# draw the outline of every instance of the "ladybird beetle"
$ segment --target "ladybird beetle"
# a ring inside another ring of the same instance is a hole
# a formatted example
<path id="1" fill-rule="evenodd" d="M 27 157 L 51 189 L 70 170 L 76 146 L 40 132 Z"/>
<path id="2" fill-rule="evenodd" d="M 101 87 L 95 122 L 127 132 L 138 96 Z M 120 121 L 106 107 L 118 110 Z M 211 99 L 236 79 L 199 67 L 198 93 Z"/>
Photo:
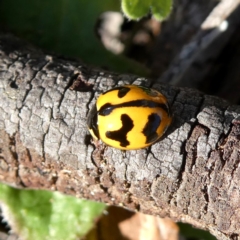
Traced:
<path id="1" fill-rule="evenodd" d="M 105 92 L 99 96 L 95 104 L 89 113 L 87 120 L 88 129 L 95 140 L 100 139 L 106 144 L 119 149 L 126 150 L 138 149 L 146 147 L 157 141 L 162 136 L 169 126 L 172 120 L 170 109 L 166 98 L 159 92 L 153 89 L 143 87 L 134 85 L 125 85 L 123 86 L 117 87 Z"/>

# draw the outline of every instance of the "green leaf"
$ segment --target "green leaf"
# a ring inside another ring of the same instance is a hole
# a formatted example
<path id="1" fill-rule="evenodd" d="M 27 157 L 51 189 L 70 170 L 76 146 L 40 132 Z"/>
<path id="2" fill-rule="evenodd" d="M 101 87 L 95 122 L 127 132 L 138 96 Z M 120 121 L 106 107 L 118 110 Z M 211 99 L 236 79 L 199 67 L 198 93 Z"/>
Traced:
<path id="1" fill-rule="evenodd" d="M 172 6 L 172 0 L 122 0 L 122 9 L 124 13 L 129 19 L 133 19 L 137 20 L 148 14 L 149 14 L 150 10 L 155 18 L 160 21 L 165 19 L 170 13 Z"/>
<path id="2" fill-rule="evenodd" d="M 167 18 L 171 11 L 172 7 L 172 0 L 152 0 L 152 13 L 155 19 L 159 20 L 160 21 L 165 20 L 163 19 Z"/>
<path id="3" fill-rule="evenodd" d="M 104 204 L 79 199 L 54 192 L 31 190 L 23 190 L 15 189 L 5 185 L 0 185 L 0 202 L 3 209 L 3 213 L 5 218 L 16 233 L 24 239 L 31 240 L 42 240 L 46 239 L 57 240 L 74 240 L 85 235 L 94 225 L 95 219 L 99 217 L 102 212 L 105 208 Z"/>
<path id="4" fill-rule="evenodd" d="M 146 15 L 150 12 L 150 8 L 152 0 L 122 0 L 122 9 L 125 15 L 130 19 L 137 19 L 141 18 Z"/>

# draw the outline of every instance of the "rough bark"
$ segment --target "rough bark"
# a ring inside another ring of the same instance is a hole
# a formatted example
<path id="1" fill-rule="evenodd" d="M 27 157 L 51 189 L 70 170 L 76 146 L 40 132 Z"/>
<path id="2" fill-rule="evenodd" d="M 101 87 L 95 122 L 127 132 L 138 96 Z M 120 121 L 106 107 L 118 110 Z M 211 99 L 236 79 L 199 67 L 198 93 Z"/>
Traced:
<path id="1" fill-rule="evenodd" d="M 240 106 L 231 106 L 225 101 L 193 90 L 156 84 L 147 79 L 126 75 L 119 75 L 84 66 L 81 62 L 48 55 L 9 35 L 1 35 L 0 41 L 0 181 L 16 187 L 24 188 L 47 189 L 124 207 L 161 217 L 168 216 L 176 220 L 190 223 L 197 227 L 207 229 L 220 239 L 240 239 L 240 187 L 240 143 Z M 139 84 L 150 86 L 163 92 L 169 100 L 174 116 L 173 124 L 163 139 L 147 149 L 125 152 L 108 147 L 101 143 L 94 145 L 86 127 L 86 115 L 99 94 L 103 91 L 124 83 Z"/>

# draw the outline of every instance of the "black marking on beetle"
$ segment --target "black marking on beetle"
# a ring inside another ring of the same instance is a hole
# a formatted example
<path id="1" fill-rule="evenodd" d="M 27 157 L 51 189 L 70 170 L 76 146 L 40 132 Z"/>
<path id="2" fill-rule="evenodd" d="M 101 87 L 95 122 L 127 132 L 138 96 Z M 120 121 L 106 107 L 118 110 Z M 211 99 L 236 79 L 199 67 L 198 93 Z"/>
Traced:
<path id="1" fill-rule="evenodd" d="M 148 121 L 145 126 L 142 132 L 146 137 L 146 142 L 144 143 L 148 144 L 153 142 L 157 140 L 159 136 L 158 136 L 157 132 L 156 132 L 161 123 L 161 118 L 157 113 L 153 113 L 148 116 Z"/>
<path id="2" fill-rule="evenodd" d="M 90 111 L 87 117 L 87 125 L 89 129 L 93 130 L 94 133 L 97 138 L 99 139 L 98 121 L 98 114 L 96 106 L 96 104 L 94 104 L 94 105 Z"/>
<path id="3" fill-rule="evenodd" d="M 110 92 L 117 90 L 120 90 L 124 87 L 122 86 L 118 87 L 116 87 L 108 90 L 105 92 L 101 94 L 104 95 Z"/>
<path id="4" fill-rule="evenodd" d="M 160 108 L 167 112 L 169 115 L 169 109 L 167 105 L 166 104 L 158 103 L 150 100 L 146 100 L 142 99 L 144 100 L 138 100 L 126 102 L 118 104 L 113 105 L 109 103 L 104 104 L 99 110 L 99 115 L 104 116 L 106 116 L 110 114 L 115 108 L 130 107 L 143 107 L 156 108 Z"/>
<path id="5" fill-rule="evenodd" d="M 120 89 L 119 87 L 118 96 L 119 98 L 123 98 L 131 89 L 128 87 L 121 87 Z"/>
<path id="6" fill-rule="evenodd" d="M 105 104 L 101 107 L 99 111 L 99 115 L 103 116 L 107 116 L 108 115 L 113 111 L 114 107 L 114 105 L 109 104 L 111 103 L 107 103 Z"/>
<path id="7" fill-rule="evenodd" d="M 117 87 L 109 90 L 103 93 L 102 95 L 106 95 L 105 94 L 113 91 L 118 90 L 118 96 L 119 98 L 123 98 L 131 89 L 129 87 L 123 86 L 119 86 L 121 87 Z"/>
<path id="8" fill-rule="evenodd" d="M 119 130 L 113 131 L 108 131 L 105 133 L 106 137 L 107 137 L 113 140 L 120 142 L 120 146 L 123 147 L 125 147 L 129 145 L 130 143 L 127 139 L 127 133 L 132 130 L 132 129 L 134 126 L 132 119 L 126 114 L 122 114 L 121 116 L 122 126 Z"/>

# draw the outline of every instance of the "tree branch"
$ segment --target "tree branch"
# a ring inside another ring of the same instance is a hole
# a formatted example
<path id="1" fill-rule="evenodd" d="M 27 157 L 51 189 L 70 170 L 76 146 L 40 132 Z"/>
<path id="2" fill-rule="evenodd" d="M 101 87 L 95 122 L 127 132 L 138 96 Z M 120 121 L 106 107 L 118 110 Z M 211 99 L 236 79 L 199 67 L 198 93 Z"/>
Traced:
<path id="1" fill-rule="evenodd" d="M 146 213 L 163 217 L 167 215 L 177 221 L 189 222 L 195 226 L 207 229 L 220 239 L 238 239 L 240 232 L 239 200 L 240 196 L 239 140 L 240 136 L 240 106 L 229 106 L 227 102 L 212 96 L 208 96 L 193 90 L 155 84 L 149 80 L 127 75 L 119 75 L 88 67 L 77 61 L 48 55 L 9 35 L 1 35 L 0 40 L 0 139 L 1 143 L 0 164 L 0 181 L 16 187 L 54 190 L 80 197 L 126 207 L 132 210 L 139 210 Z M 101 143 L 97 147 L 92 143 L 91 138 L 86 128 L 86 115 L 100 93 L 117 85 L 121 85 L 126 83 L 150 86 L 163 92 L 169 100 L 174 116 L 173 124 L 163 140 L 146 149 L 125 152 L 108 147 Z"/>

